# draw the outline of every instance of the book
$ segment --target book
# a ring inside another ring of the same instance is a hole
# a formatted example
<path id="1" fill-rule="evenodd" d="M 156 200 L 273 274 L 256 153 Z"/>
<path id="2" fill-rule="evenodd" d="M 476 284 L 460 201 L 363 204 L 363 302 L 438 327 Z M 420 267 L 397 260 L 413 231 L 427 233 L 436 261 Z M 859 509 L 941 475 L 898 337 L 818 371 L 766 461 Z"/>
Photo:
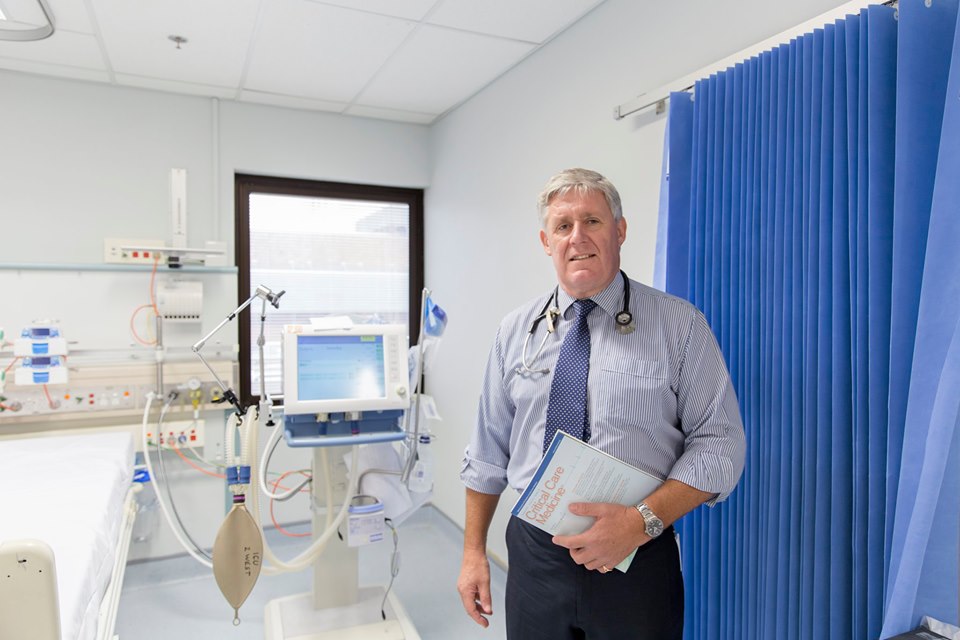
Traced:
<path id="1" fill-rule="evenodd" d="M 614 503 L 626 506 L 640 503 L 662 484 L 663 480 L 602 451 L 562 431 L 557 431 L 531 481 L 512 509 L 512 515 L 552 535 L 573 535 L 585 531 L 593 524 L 594 518 L 572 514 L 568 507 L 573 502 Z M 625 572 L 633 558 L 635 551 L 616 566 L 618 570 Z"/>

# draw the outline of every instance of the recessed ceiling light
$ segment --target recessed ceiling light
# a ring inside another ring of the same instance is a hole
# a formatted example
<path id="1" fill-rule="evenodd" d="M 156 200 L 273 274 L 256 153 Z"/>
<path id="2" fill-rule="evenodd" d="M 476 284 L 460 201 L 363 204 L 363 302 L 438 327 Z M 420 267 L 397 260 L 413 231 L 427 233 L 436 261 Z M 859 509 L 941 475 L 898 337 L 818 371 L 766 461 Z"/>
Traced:
<path id="1" fill-rule="evenodd" d="M 18 41 L 23 42 L 41 40 L 50 37 L 55 31 L 55 22 L 53 13 L 48 3 L 48 0 L 35 0 L 39 7 L 45 19 L 45 24 L 37 27 L 25 29 L 21 28 L 0 28 L 0 41 Z M 9 18 L 0 9 L 0 20 L 16 25 L 16 21 Z M 11 5 L 6 3 L 8 7 Z"/>

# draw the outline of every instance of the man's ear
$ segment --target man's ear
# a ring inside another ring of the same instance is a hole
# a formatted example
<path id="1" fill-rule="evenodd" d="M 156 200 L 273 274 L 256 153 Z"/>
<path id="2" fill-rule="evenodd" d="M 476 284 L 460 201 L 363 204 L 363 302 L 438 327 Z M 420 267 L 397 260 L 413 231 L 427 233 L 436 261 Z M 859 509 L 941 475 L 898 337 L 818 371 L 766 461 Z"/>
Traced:
<path id="1" fill-rule="evenodd" d="M 552 256 L 552 251 L 549 245 L 548 239 L 546 234 L 544 230 L 541 230 L 539 234 L 540 240 L 543 246 L 545 252 L 548 256 Z"/>
<path id="2" fill-rule="evenodd" d="M 617 224 L 618 232 L 618 244 L 622 245 L 626 239 L 627 223 L 625 218 L 621 217 Z"/>

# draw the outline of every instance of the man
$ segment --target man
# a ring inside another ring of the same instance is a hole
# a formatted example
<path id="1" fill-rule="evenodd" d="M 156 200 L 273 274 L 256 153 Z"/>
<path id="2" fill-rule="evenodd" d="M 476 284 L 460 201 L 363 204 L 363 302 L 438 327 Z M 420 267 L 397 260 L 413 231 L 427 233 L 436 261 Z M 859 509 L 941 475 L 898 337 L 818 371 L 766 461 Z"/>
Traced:
<path id="1" fill-rule="evenodd" d="M 595 518 L 591 527 L 579 535 L 554 537 L 517 518 L 511 518 L 506 535 L 510 563 L 506 595 L 507 636 L 515 640 L 682 639 L 683 583 L 672 523 L 700 504 L 725 499 L 736 485 L 743 468 L 745 441 L 736 398 L 717 344 L 702 314 L 687 302 L 628 280 L 620 270 L 620 250 L 627 228 L 616 189 L 606 178 L 590 170 L 570 169 L 553 176 L 539 197 L 542 246 L 552 259 L 559 285 L 546 301 L 543 296 L 510 313 L 501 323 L 486 369 L 475 432 L 466 451 L 461 476 L 467 488 L 464 554 L 458 588 L 468 615 L 485 628 L 492 611 L 486 550 L 487 532 L 502 490 L 509 487 L 520 493 L 531 480 L 550 437 L 560 427 L 600 449 L 666 481 L 640 505 L 589 503 L 571 504 L 571 512 Z M 611 570 L 637 548 L 627 572 Z M 538 315 L 542 320 L 532 336 L 527 332 Z M 556 319 L 548 312 L 552 304 L 560 310 Z M 548 324 L 556 324 L 555 335 L 546 334 Z"/>

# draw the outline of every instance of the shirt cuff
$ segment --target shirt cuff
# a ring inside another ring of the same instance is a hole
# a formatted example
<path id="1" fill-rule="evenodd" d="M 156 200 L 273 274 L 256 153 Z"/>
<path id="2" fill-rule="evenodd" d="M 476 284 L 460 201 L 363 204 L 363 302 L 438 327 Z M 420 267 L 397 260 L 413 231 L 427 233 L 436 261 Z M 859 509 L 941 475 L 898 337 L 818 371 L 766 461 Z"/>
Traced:
<path id="1" fill-rule="evenodd" d="M 466 487 L 479 493 L 500 495 L 507 486 L 506 470 L 493 464 L 487 463 L 465 455 L 462 461 L 460 479 Z"/>
<path id="2" fill-rule="evenodd" d="M 681 482 L 701 491 L 716 494 L 714 498 L 705 502 L 707 506 L 713 506 L 723 501 L 731 494 L 739 479 L 739 474 L 734 473 L 734 464 L 729 458 L 705 451 L 697 452 L 688 451 L 677 462 L 669 474 L 669 478 Z"/>

